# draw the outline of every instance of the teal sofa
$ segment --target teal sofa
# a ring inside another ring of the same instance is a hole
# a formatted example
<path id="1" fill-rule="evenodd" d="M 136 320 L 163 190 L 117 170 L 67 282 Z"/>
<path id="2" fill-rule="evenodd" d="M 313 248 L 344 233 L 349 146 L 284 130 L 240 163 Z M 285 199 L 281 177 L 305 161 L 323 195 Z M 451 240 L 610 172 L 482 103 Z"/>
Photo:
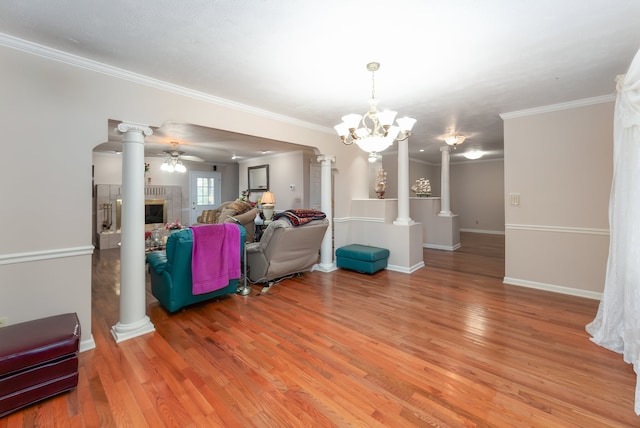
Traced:
<path id="1" fill-rule="evenodd" d="M 239 279 L 231 279 L 226 287 L 209 293 L 196 295 L 192 295 L 192 276 L 191 269 L 193 238 L 192 230 L 188 228 L 171 233 L 167 240 L 165 251 L 155 251 L 148 254 L 146 258 L 151 281 L 151 293 L 167 311 L 174 312 L 186 306 L 236 292 Z M 246 231 L 243 226 L 237 225 L 240 230 L 240 259 L 242 262 L 246 235 Z"/>

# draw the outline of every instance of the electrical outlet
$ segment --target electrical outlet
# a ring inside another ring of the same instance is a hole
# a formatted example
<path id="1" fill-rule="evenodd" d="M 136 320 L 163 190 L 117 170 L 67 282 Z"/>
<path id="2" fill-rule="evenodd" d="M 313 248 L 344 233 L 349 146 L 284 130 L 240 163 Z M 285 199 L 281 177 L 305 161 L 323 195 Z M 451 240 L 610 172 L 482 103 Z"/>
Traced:
<path id="1" fill-rule="evenodd" d="M 510 201 L 511 205 L 515 206 L 519 206 L 520 204 L 520 194 L 518 193 L 510 193 Z"/>
<path id="2" fill-rule="evenodd" d="M 0 328 L 2 327 L 6 327 L 8 324 L 8 318 L 6 317 L 0 317 Z"/>

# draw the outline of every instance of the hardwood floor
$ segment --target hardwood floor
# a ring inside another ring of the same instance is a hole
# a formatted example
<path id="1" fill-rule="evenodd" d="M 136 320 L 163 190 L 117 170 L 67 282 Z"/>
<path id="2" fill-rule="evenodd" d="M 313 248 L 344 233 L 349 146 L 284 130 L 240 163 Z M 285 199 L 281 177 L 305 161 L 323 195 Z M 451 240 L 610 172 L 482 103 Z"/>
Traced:
<path id="1" fill-rule="evenodd" d="M 76 390 L 0 419 L 0 428 L 41 426 L 196 427 L 392 426 L 487 427 L 609 427 L 640 426 L 640 418 L 633 413 L 635 377 L 632 367 L 624 363 L 621 356 L 592 344 L 583 327 L 595 317 L 598 301 L 504 285 L 504 236 L 462 233 L 462 249 L 453 253 L 425 249 L 426 267 L 410 275 L 383 270 L 372 276 L 341 270 L 331 273 L 306 273 L 302 277 L 286 280 L 262 294 L 259 285 L 248 298 L 234 295 L 168 315 L 149 294 L 148 313 L 158 331 L 116 345 L 108 331 L 118 320 L 119 249 L 96 251 L 94 258 L 93 299 L 93 335 L 98 348 L 80 354 L 80 382 Z"/>

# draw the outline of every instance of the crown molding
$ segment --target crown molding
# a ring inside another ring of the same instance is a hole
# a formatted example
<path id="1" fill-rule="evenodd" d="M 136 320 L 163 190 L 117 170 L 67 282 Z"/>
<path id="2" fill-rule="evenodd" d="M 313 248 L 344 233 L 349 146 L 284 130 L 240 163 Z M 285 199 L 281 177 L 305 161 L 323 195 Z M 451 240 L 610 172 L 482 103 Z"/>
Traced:
<path id="1" fill-rule="evenodd" d="M 558 111 L 593 105 L 602 103 L 615 101 L 615 93 L 606 95 L 583 99 L 545 106 L 537 107 L 529 109 L 503 113 L 499 114 L 499 115 L 503 120 L 529 116 L 545 113 Z"/>
<path id="2" fill-rule="evenodd" d="M 157 89 L 224 107 L 256 115 L 281 122 L 329 134 L 335 134 L 334 130 L 326 127 L 303 121 L 255 107 L 240 103 L 187 88 L 164 81 L 92 60 L 12 36 L 5 33 L 0 33 L 0 45 L 59 62 L 72 66 L 81 68 Z"/>
<path id="3" fill-rule="evenodd" d="M 449 165 L 454 165 L 475 164 L 482 163 L 499 162 L 504 162 L 504 158 L 493 158 L 483 159 L 481 158 L 473 160 L 467 159 L 461 160 L 452 160 Z"/>

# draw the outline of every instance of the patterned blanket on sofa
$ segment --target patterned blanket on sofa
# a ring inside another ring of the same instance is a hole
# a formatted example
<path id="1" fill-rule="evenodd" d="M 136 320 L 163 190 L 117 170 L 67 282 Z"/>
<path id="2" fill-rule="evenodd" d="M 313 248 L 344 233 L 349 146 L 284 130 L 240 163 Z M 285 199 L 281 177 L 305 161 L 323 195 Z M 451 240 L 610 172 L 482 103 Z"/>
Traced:
<path id="1" fill-rule="evenodd" d="M 274 220 L 282 218 L 288 219 L 293 226 L 298 226 L 306 224 L 314 220 L 320 220 L 326 218 L 326 214 L 320 211 L 311 209 L 291 209 L 280 213 L 278 213 L 274 216 Z"/>

